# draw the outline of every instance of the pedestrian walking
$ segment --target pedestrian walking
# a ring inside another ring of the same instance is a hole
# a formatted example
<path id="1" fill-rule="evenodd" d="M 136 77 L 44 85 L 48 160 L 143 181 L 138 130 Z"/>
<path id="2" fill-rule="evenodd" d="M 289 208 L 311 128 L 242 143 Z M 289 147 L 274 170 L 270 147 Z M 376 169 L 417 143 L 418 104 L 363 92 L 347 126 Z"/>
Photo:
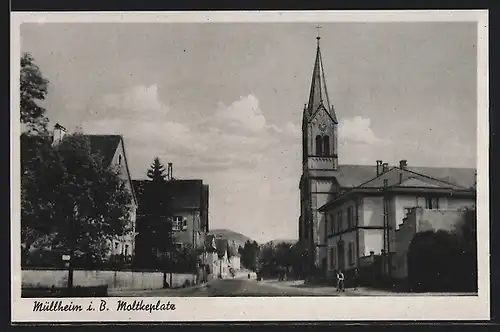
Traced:
<path id="1" fill-rule="evenodd" d="M 340 291 L 345 292 L 344 282 L 345 280 L 343 272 L 340 270 L 339 269 L 338 278 L 338 286 L 337 291 Z"/>
<path id="2" fill-rule="evenodd" d="M 355 268 L 354 271 L 353 279 L 354 285 L 354 290 L 358 290 L 357 289 L 359 285 L 359 272 L 357 268 Z"/>

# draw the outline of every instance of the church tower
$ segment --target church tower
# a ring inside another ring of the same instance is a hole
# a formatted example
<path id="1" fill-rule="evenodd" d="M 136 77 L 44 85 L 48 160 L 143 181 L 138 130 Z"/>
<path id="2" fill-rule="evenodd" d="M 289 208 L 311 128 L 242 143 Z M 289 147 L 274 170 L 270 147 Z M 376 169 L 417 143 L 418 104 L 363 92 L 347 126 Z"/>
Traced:
<path id="1" fill-rule="evenodd" d="M 336 178 L 338 167 L 337 142 L 337 120 L 334 108 L 329 98 L 323 66 L 320 45 L 320 38 L 318 35 L 317 40 L 316 56 L 313 70 L 308 103 L 304 106 L 302 124 L 302 143 L 303 147 L 302 172 L 300 183 L 300 189 L 301 213 L 299 221 L 299 240 L 306 246 L 308 254 L 304 263 L 307 275 L 325 275 L 321 270 L 326 269 L 326 233 L 324 216 L 317 210 L 323 205 L 329 201 L 337 186 Z"/>

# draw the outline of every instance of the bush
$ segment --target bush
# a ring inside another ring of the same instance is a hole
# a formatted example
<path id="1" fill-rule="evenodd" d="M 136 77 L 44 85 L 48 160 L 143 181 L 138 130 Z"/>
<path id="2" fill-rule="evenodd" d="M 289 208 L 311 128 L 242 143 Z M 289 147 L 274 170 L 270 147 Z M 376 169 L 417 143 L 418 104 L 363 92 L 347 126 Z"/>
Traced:
<path id="1" fill-rule="evenodd" d="M 477 291 L 477 278 L 476 280 L 477 259 L 474 253 L 464 240 L 463 236 L 443 231 L 427 231 L 415 235 L 410 244 L 407 258 L 408 260 L 408 282 L 411 291 L 421 292 L 428 291 L 444 292 L 459 291 Z"/>

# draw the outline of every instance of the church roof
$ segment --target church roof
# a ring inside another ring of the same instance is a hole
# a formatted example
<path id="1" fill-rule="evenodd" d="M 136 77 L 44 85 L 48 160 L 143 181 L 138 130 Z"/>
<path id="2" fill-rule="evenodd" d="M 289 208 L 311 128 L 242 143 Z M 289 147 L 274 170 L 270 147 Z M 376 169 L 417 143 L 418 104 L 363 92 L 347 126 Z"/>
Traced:
<path id="1" fill-rule="evenodd" d="M 406 170 L 427 176 L 435 179 L 462 187 L 467 188 L 474 186 L 476 169 L 472 168 L 431 167 L 411 167 L 407 166 Z M 333 170 L 328 173 L 324 171 L 318 172 L 318 177 L 322 177 L 322 174 L 326 174 L 330 177 L 335 177 L 341 187 L 346 188 L 353 188 L 373 179 L 376 177 L 376 165 L 345 165 L 338 165 L 338 169 L 335 171 Z M 314 170 L 310 170 L 309 173 L 314 177 L 316 176 Z"/>
<path id="2" fill-rule="evenodd" d="M 316 57 L 312 75 L 312 79 L 311 83 L 309 101 L 306 108 L 308 118 L 312 118 L 315 113 L 323 106 L 327 112 L 332 118 L 334 122 L 338 122 L 337 121 L 334 110 L 330 103 L 325 77 L 320 47 L 319 43 L 320 37 L 317 37 L 318 42 L 317 45 Z"/>

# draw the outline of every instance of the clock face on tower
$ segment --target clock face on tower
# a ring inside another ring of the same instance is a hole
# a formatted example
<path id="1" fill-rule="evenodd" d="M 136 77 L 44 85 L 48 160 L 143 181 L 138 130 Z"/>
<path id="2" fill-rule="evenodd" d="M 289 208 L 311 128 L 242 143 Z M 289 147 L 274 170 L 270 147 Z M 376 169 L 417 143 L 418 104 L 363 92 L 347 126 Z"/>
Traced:
<path id="1" fill-rule="evenodd" d="M 321 123 L 319 124 L 319 128 L 321 131 L 325 131 L 327 126 L 325 123 Z"/>

